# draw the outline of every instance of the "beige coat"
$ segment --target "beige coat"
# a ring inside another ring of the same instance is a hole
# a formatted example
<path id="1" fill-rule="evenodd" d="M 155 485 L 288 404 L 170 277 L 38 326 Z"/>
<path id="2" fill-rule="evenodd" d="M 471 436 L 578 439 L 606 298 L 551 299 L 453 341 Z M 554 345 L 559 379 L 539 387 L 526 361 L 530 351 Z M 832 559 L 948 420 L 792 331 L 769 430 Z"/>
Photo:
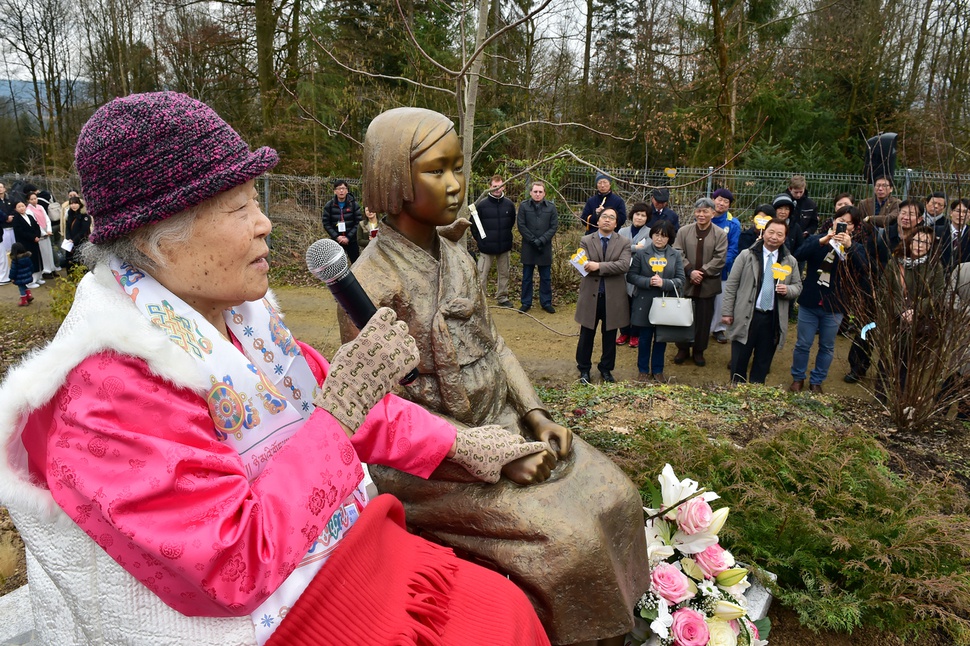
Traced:
<path id="1" fill-rule="evenodd" d="M 696 298 L 707 298 L 715 296 L 721 292 L 721 273 L 726 263 L 728 243 L 727 234 L 719 227 L 711 224 L 711 231 L 704 240 L 703 253 L 703 259 L 696 258 L 697 233 L 697 224 L 690 224 L 680 229 L 677 234 L 673 246 L 682 252 L 685 260 L 684 267 L 686 278 L 686 296 Z M 690 277 L 691 272 L 697 269 L 701 270 L 705 276 L 699 286 L 692 283 Z"/>
<path id="2" fill-rule="evenodd" d="M 590 261 L 600 263 L 598 270 L 589 273 L 581 282 L 575 317 L 575 321 L 585 328 L 595 328 L 596 320 L 597 296 L 601 280 L 605 281 L 606 317 L 602 327 L 605 331 L 627 326 L 630 319 L 629 300 L 626 290 L 626 275 L 630 267 L 632 255 L 629 239 L 622 236 L 615 232 L 611 235 L 604 255 L 598 231 L 582 237 L 580 245 L 585 250 Z"/>
<path id="3" fill-rule="evenodd" d="M 890 195 L 881 209 L 878 216 L 875 215 L 874 197 L 870 197 L 860 202 L 859 207 L 860 214 L 863 219 L 869 218 L 869 221 L 875 226 L 885 228 L 896 221 L 899 211 L 900 200 L 894 196 Z"/>
<path id="4" fill-rule="evenodd" d="M 744 344 L 748 343 L 748 333 L 758 298 L 760 294 L 763 271 L 763 243 L 759 241 L 750 248 L 742 251 L 737 258 L 725 286 L 722 304 L 722 316 L 733 317 L 733 321 L 726 333 L 731 340 Z M 777 348 L 781 348 L 785 343 L 790 302 L 795 301 L 803 289 L 797 262 L 783 245 L 778 251 L 777 262 L 790 268 L 791 272 L 782 282 L 789 286 L 785 298 L 775 294 L 775 310 L 777 337 Z"/>

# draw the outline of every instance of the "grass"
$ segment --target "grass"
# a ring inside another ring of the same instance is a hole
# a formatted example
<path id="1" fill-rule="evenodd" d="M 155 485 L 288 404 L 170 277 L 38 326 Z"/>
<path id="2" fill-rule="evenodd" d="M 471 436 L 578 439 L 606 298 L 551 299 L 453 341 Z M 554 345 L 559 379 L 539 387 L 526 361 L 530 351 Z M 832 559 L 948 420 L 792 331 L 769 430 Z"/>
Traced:
<path id="1" fill-rule="evenodd" d="M 558 420 L 571 426 L 592 444 L 611 456 L 639 487 L 644 497 L 665 462 L 671 464 L 678 475 L 694 479 L 722 496 L 720 503 L 731 507 L 732 512 L 721 538 L 741 561 L 757 564 L 779 575 L 774 595 L 797 613 L 801 622 L 812 629 L 850 632 L 864 624 L 910 638 L 934 630 L 945 632 L 953 644 L 970 644 L 970 501 L 962 487 L 945 478 L 918 478 L 907 471 L 888 448 L 869 431 L 851 420 L 838 400 L 801 396 L 759 386 L 698 388 L 666 385 L 644 389 L 628 383 L 599 387 L 579 386 L 542 392 Z"/>

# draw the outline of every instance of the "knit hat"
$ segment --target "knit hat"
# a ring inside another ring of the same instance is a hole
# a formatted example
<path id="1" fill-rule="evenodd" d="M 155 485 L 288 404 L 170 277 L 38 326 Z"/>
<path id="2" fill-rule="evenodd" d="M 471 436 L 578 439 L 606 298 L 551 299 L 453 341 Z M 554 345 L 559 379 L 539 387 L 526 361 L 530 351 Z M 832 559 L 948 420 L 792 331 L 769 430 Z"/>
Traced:
<path id="1" fill-rule="evenodd" d="M 276 165 L 279 157 L 274 149 L 263 147 L 253 152 L 235 131 L 208 106 L 183 94 L 172 92 L 159 92 L 132 95 L 115 99 L 98 109 L 82 128 L 76 147 L 75 160 L 88 212 L 93 218 L 92 243 L 99 244 L 115 239 L 137 228 L 163 220 L 259 176 Z"/>
<path id="2" fill-rule="evenodd" d="M 730 190 L 722 187 L 715 190 L 712 195 L 710 199 L 715 199 L 719 197 L 723 197 L 727 199 L 732 204 L 734 200 L 734 197 Z"/>
<path id="3" fill-rule="evenodd" d="M 611 177 L 603 173 L 598 173 L 595 179 L 595 183 L 598 184 L 600 180 L 604 180 L 611 181 Z"/>
<path id="4" fill-rule="evenodd" d="M 758 213 L 762 213 L 768 216 L 772 219 L 776 217 L 776 211 L 774 207 L 770 204 L 761 204 L 754 209 L 754 215 L 757 215 Z"/>
<path id="5" fill-rule="evenodd" d="M 782 206 L 788 206 L 790 210 L 794 210 L 795 203 L 791 196 L 786 193 L 784 193 L 775 197 L 771 205 L 776 209 Z"/>

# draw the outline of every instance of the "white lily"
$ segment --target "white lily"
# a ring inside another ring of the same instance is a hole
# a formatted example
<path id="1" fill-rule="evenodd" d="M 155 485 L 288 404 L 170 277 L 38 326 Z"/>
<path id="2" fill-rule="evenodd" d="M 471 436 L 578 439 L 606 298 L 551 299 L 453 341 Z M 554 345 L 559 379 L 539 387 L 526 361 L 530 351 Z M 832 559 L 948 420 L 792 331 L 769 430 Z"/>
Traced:
<path id="1" fill-rule="evenodd" d="M 746 612 L 745 608 L 737 604 L 723 600 L 719 600 L 717 603 L 713 613 L 717 618 L 728 621 L 741 618 Z"/>
<path id="2" fill-rule="evenodd" d="M 668 462 L 663 469 L 658 479 L 661 486 L 662 501 L 663 509 L 668 511 L 664 517 L 670 520 L 676 519 L 676 510 L 675 506 L 698 491 L 699 486 L 696 481 L 689 479 L 679 480 Z M 718 495 L 713 492 L 705 492 L 699 497 L 708 502 L 718 499 Z"/>
<path id="3" fill-rule="evenodd" d="M 674 548 L 670 545 L 671 537 L 671 530 L 669 524 L 658 518 L 647 523 L 645 529 L 648 559 L 652 566 L 666 560 L 674 555 Z"/>

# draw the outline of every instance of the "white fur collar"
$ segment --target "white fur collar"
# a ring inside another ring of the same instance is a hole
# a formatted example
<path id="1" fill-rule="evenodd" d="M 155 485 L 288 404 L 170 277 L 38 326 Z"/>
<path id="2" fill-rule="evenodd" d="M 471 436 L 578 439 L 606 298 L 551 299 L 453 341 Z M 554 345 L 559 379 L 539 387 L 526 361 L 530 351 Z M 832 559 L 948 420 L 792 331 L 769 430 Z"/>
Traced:
<path id="1" fill-rule="evenodd" d="M 153 374 L 181 387 L 189 388 L 204 395 L 209 386 L 202 379 L 188 355 L 168 340 L 167 336 L 141 316 L 105 266 L 101 266 L 83 278 L 78 287 L 72 308 L 54 339 L 45 347 L 31 353 L 18 365 L 9 371 L 0 390 L 0 503 L 17 506 L 41 518 L 64 518 L 45 486 L 30 481 L 25 452 L 20 437 L 27 416 L 51 400 L 64 382 L 68 373 L 88 356 L 107 350 L 111 350 L 145 360 Z"/>

